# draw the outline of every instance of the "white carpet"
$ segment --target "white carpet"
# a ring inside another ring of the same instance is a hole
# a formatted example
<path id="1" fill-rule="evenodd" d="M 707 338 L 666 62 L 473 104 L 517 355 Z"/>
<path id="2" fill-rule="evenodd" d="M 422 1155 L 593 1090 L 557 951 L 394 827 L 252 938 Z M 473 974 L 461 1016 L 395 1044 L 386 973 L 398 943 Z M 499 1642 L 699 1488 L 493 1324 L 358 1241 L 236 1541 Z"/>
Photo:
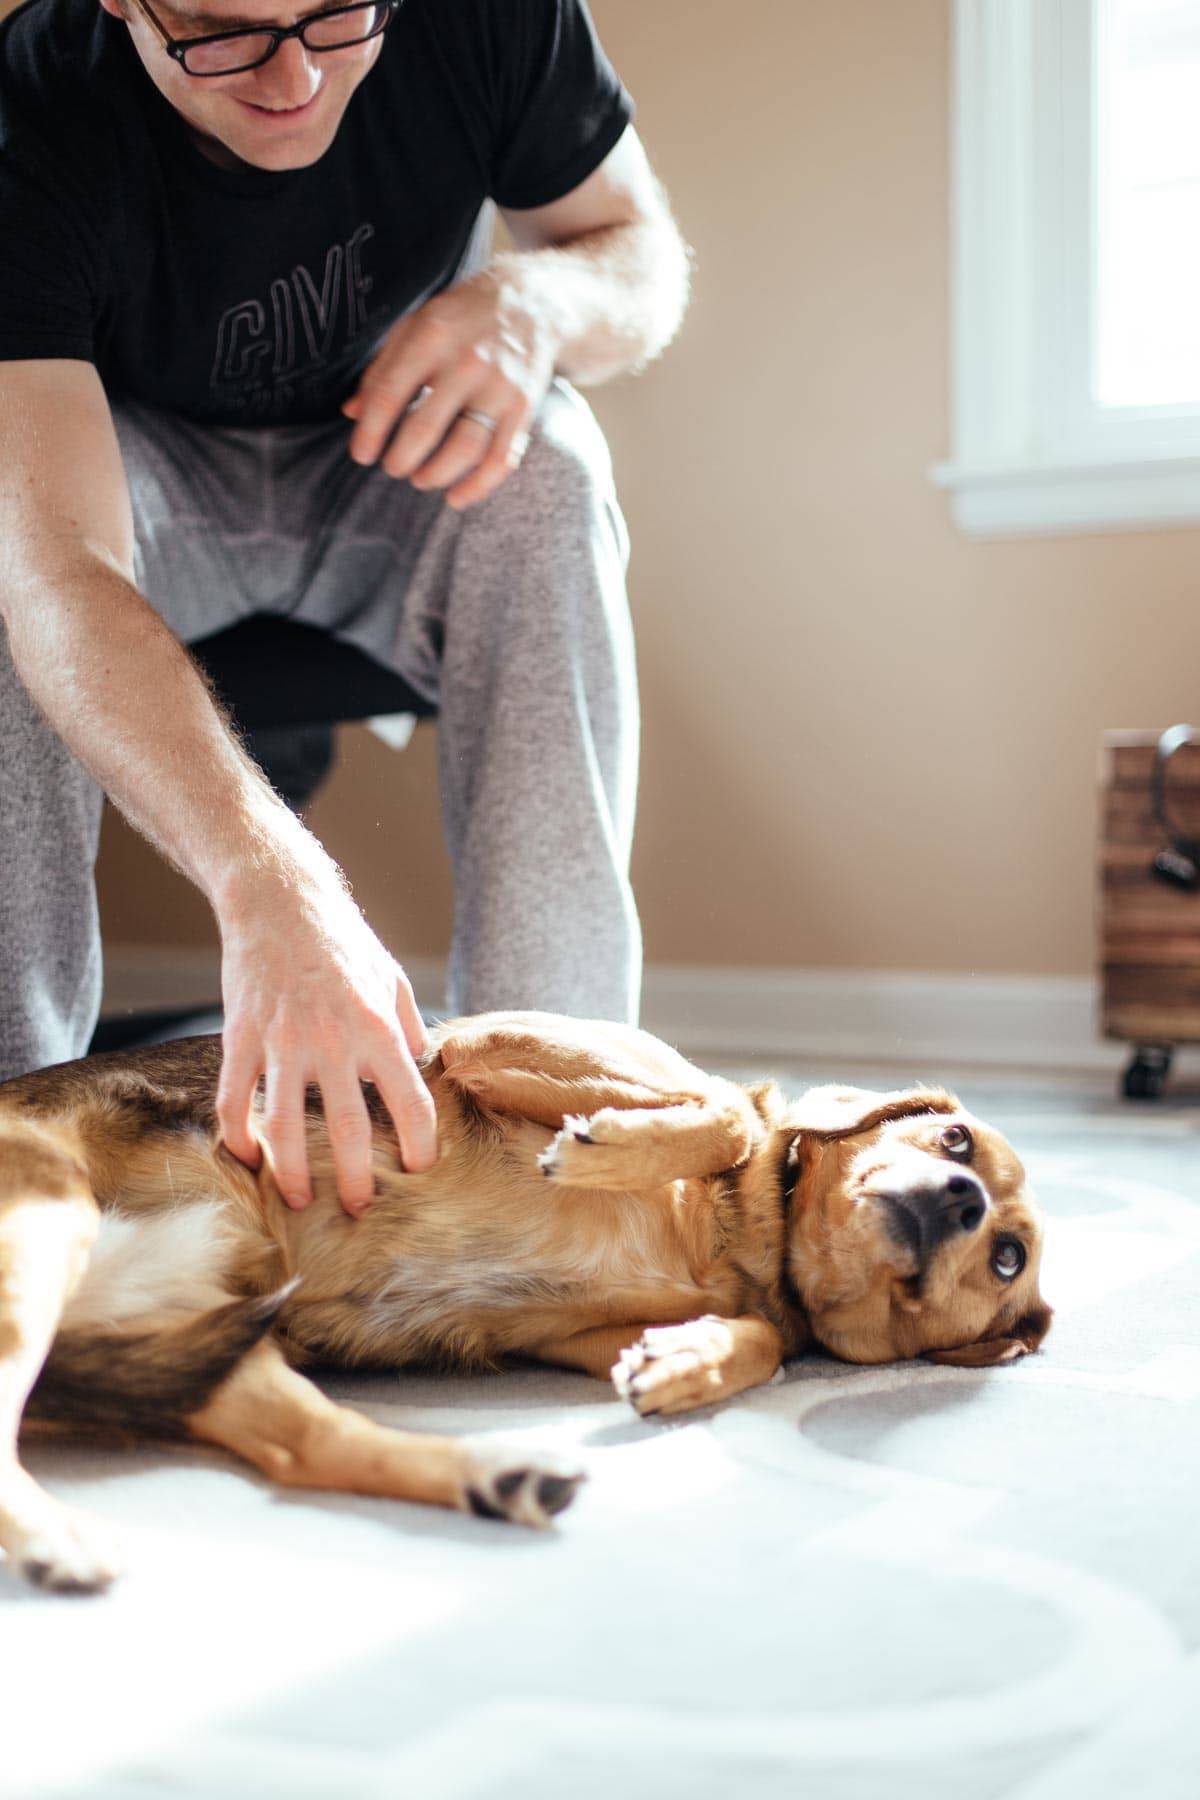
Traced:
<path id="1" fill-rule="evenodd" d="M 820 1800 L 1192 1800 L 1200 1790 L 1200 1301 L 1200 1104 L 1183 1100 L 1135 1109 L 1098 1088 L 961 1079 L 964 1101 L 1010 1132 L 1053 1219 L 1043 1286 L 1059 1314 L 1043 1355 L 982 1374 L 916 1365 L 859 1371 L 812 1358 L 791 1366 L 783 1383 L 687 1421 L 650 1424 L 584 1377 L 523 1368 L 485 1379 L 338 1380 L 329 1389 L 393 1423 L 507 1436 L 581 1454 L 592 1476 L 575 1507 L 546 1535 L 413 1506 L 282 1493 L 218 1453 L 42 1445 L 28 1461 L 53 1490 L 112 1520 L 122 1531 L 130 1574 L 103 1599 L 59 1600 L 23 1591 L 0 1571 L 0 1792 L 14 1800 L 253 1796 L 521 1800 L 818 1795 Z"/>

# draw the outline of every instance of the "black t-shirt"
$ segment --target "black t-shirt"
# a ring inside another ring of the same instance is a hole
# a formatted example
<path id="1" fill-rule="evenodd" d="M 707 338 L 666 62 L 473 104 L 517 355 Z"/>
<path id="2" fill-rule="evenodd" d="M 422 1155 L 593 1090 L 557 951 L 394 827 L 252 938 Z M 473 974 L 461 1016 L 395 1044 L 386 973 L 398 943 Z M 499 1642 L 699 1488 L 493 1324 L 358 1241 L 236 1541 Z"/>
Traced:
<path id="1" fill-rule="evenodd" d="M 63 357 L 93 361 L 108 391 L 207 422 L 241 424 L 311 421 L 334 416 L 389 325 L 470 267 L 485 246 L 490 202 L 515 210 L 545 205 L 571 191 L 603 162 L 632 116 L 632 104 L 598 43 L 583 0 L 407 0 L 385 36 L 378 60 L 355 91 L 330 150 L 307 170 L 222 169 L 206 157 L 144 71 L 124 25 L 91 0 L 31 0 L 0 26 L 0 360 Z"/>

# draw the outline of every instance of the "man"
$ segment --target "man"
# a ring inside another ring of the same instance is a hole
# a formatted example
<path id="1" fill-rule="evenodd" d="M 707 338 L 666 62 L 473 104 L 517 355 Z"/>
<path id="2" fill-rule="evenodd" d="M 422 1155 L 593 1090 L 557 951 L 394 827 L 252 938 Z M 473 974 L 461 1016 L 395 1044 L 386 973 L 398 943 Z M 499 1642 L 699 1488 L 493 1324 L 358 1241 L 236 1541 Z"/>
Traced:
<path id="1" fill-rule="evenodd" d="M 640 940 L 627 876 L 636 762 L 636 701 L 623 576 L 626 546 L 603 439 L 566 377 L 592 382 L 645 361 L 672 337 L 685 306 L 686 258 L 582 0 L 408 0 L 324 8 L 281 0 L 31 0 L 0 27 L 0 594 L 7 644 L 0 662 L 0 957 L 0 1074 L 82 1053 L 98 1011 L 100 967 L 92 873 L 102 792 L 207 895 L 221 930 L 225 1024 L 219 1119 L 228 1147 L 253 1167 L 266 1147 L 290 1205 L 311 1199 L 302 1133 L 305 1084 L 321 1086 L 347 1211 L 370 1204 L 369 1130 L 360 1081 L 373 1080 L 394 1118 L 406 1167 L 436 1159 L 432 1106 L 415 1065 L 425 1034 L 407 979 L 355 908 L 337 868 L 243 756 L 182 645 L 250 613 L 274 610 L 332 630 L 389 663 L 438 704 L 442 804 L 456 892 L 449 1003 L 454 1011 L 520 1004 L 629 1017 L 636 1007 Z M 487 203 L 498 205 L 517 248 L 487 261 Z M 262 1145 L 250 1125 L 251 1096 L 265 1073 Z"/>

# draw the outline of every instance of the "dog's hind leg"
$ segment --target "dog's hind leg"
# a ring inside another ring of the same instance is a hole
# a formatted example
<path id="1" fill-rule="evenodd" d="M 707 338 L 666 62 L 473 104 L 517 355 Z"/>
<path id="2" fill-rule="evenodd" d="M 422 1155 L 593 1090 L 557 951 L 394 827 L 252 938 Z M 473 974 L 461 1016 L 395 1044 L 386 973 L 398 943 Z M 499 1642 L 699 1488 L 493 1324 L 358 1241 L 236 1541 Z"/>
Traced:
<path id="1" fill-rule="evenodd" d="M 203 1408 L 185 1421 L 192 1435 L 231 1450 L 283 1485 L 354 1493 L 422 1502 L 540 1527 L 569 1504 L 583 1477 L 577 1469 L 563 1469 L 545 1458 L 471 1444 L 453 1438 L 413 1434 L 380 1426 L 365 1415 L 331 1401 L 310 1381 L 289 1366 L 276 1344 L 260 1343 Z"/>
<path id="2" fill-rule="evenodd" d="M 64 1304 L 83 1275 L 99 1219 L 87 1175 L 67 1145 L 57 1142 L 49 1129 L 6 1120 L 0 1128 L 0 1542 L 14 1571 L 37 1584 L 61 1591 L 95 1591 L 109 1585 L 118 1565 L 103 1541 L 103 1528 L 49 1496 L 19 1464 L 17 1441 L 22 1412 L 53 1340 Z"/>

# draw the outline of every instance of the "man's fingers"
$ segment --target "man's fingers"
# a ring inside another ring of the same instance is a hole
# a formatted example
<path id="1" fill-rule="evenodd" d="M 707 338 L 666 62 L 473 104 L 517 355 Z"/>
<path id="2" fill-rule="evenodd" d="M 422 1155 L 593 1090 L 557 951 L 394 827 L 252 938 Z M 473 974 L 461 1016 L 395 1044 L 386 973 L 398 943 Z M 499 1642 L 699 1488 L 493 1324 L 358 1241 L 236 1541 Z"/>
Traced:
<path id="1" fill-rule="evenodd" d="M 428 398 L 428 350 L 414 341 L 414 334 L 406 333 L 399 341 L 381 354 L 381 359 L 367 371 L 359 388 L 341 410 L 355 421 L 348 453 L 354 461 L 367 466 L 376 462 L 405 412 L 418 413 Z"/>
<path id="2" fill-rule="evenodd" d="M 404 1169 L 412 1174 L 433 1168 L 438 1156 L 436 1111 L 432 1097 L 418 1071 L 408 1062 L 395 1062 L 374 1072 L 373 1078 L 395 1124 Z"/>
<path id="3" fill-rule="evenodd" d="M 424 466 L 439 449 L 453 429 L 462 411 L 477 391 L 482 367 L 472 358 L 454 371 L 438 377 L 420 406 L 407 412 L 398 422 L 398 428 L 380 459 L 380 467 L 390 476 L 397 479 L 409 477 Z"/>
<path id="4" fill-rule="evenodd" d="M 312 1191 L 307 1159 L 305 1124 L 305 1080 L 298 1066 L 291 1062 L 268 1065 L 265 1103 L 262 1119 L 262 1130 L 268 1146 L 277 1183 L 287 1204 L 298 1211 L 311 1203 Z"/>
<path id="5" fill-rule="evenodd" d="M 519 467 L 528 449 L 530 434 L 513 419 L 501 423 L 487 455 L 465 478 L 456 482 L 445 495 L 447 504 L 456 509 L 461 509 L 486 499 Z"/>
<path id="6" fill-rule="evenodd" d="M 419 489 L 447 489 L 463 479 L 489 456 L 499 425 L 498 420 L 495 431 L 466 413 L 460 413 L 443 443 L 411 476 L 412 485 Z M 486 408 L 479 408 L 487 416 Z"/>
<path id="7" fill-rule="evenodd" d="M 395 1002 L 397 1017 L 409 1051 L 415 1060 L 428 1054 L 429 1044 L 428 1031 L 418 1006 L 410 983 L 403 970 L 397 969 Z"/>
<path id="8" fill-rule="evenodd" d="M 334 1160 L 338 1195 L 344 1210 L 357 1217 L 370 1206 L 374 1191 L 371 1155 L 372 1139 L 371 1127 L 360 1083 L 357 1079 L 347 1081 L 344 1070 L 322 1072 L 320 1079 L 325 1119 Z"/>
<path id="9" fill-rule="evenodd" d="M 255 1053 L 233 1049 L 227 1036 L 223 1041 L 222 1064 L 217 1096 L 217 1115 L 222 1138 L 229 1151 L 251 1170 L 257 1171 L 262 1161 L 261 1145 L 250 1123 L 251 1109 L 261 1067 L 261 1061 Z"/>
<path id="10" fill-rule="evenodd" d="M 416 1173 L 432 1168 L 438 1159 L 436 1106 L 414 1061 L 401 1054 L 381 1063 L 371 1074 L 395 1124 L 404 1170 Z M 416 1059 L 424 1057 L 429 1051 L 428 1032 L 416 1003 L 410 982 L 402 969 L 398 968 L 396 980 L 396 1014 L 410 1057 Z"/>
<path id="11" fill-rule="evenodd" d="M 479 389 L 488 376 L 489 366 L 478 350 L 458 348 L 443 330 L 406 324 L 404 334 L 388 346 L 365 374 L 353 401 L 352 416 L 355 422 L 348 449 L 353 460 L 365 466 L 380 461 L 388 475 L 403 478 L 427 458 L 445 434 L 470 393 Z"/>

